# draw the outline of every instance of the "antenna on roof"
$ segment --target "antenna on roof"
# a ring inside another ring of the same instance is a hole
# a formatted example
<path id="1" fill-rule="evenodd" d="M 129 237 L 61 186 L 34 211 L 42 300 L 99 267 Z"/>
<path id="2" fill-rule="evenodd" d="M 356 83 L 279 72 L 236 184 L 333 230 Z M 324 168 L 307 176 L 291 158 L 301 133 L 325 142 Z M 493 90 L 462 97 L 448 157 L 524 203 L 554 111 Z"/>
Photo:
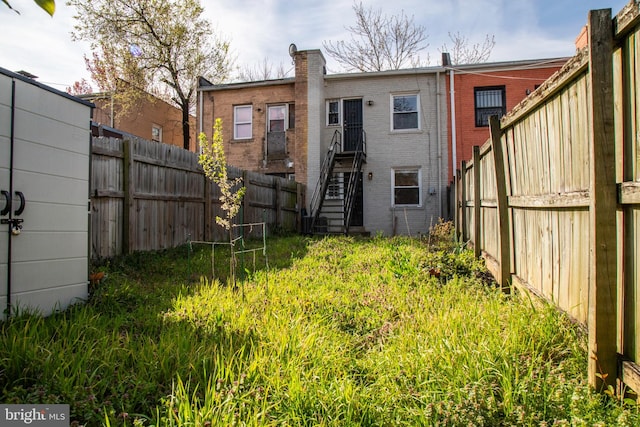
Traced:
<path id="1" fill-rule="evenodd" d="M 297 51 L 297 46 L 293 43 L 291 43 L 289 47 L 289 54 L 293 59 L 294 57 L 294 56 Z"/>

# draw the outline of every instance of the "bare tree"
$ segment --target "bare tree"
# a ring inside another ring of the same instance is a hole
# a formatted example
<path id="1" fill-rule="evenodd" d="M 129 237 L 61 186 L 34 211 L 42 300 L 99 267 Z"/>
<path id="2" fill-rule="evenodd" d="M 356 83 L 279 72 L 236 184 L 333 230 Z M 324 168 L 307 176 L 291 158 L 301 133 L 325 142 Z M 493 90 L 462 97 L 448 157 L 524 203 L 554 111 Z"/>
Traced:
<path id="1" fill-rule="evenodd" d="M 288 73 L 285 69 L 284 65 L 281 61 L 274 69 L 274 66 L 266 56 L 262 61 L 253 67 L 249 66 L 241 67 L 237 67 L 237 80 L 246 82 L 276 79 L 281 79 L 286 77 Z"/>
<path id="2" fill-rule="evenodd" d="M 97 84 L 137 97 L 141 91 L 146 91 L 175 105 L 182 110 L 182 124 L 185 149 L 189 149 L 189 125 L 190 111 L 195 103 L 198 76 L 204 76 L 214 82 L 220 82 L 227 79 L 232 63 L 229 53 L 229 42 L 215 35 L 208 20 L 202 17 L 204 9 L 198 0 L 68 0 L 68 4 L 76 7 L 77 12 L 74 39 L 88 40 L 94 50 L 94 59 L 87 62 L 98 71 L 91 76 L 99 75 L 102 81 Z M 120 85 L 123 80 L 128 84 Z"/>
<path id="3" fill-rule="evenodd" d="M 486 62 L 489 58 L 493 48 L 495 45 L 495 36 L 487 34 L 483 42 L 470 45 L 468 38 L 459 32 L 453 33 L 449 32 L 448 34 L 453 46 L 448 47 L 446 43 L 441 47 L 441 52 L 449 52 L 452 64 L 472 64 Z"/>
<path id="4" fill-rule="evenodd" d="M 418 66 L 422 61 L 418 54 L 429 46 L 425 42 L 428 37 L 424 26 L 415 24 L 413 16 L 409 17 L 402 12 L 398 15 L 389 16 L 383 15 L 380 9 L 365 8 L 361 2 L 352 6 L 356 16 L 356 24 L 346 28 L 351 34 L 351 39 L 347 41 L 323 41 L 323 46 L 328 55 L 332 57 L 349 71 L 357 70 L 362 71 L 373 71 L 394 70 L 409 66 Z"/>

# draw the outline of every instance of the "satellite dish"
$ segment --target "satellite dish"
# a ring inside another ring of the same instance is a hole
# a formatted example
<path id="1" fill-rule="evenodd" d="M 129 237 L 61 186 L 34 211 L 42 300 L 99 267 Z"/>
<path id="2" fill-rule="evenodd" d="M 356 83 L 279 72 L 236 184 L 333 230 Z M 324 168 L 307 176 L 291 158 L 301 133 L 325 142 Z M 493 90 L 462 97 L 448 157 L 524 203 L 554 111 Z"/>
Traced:
<path id="1" fill-rule="evenodd" d="M 293 43 L 291 43 L 289 47 L 289 55 L 293 58 L 295 54 L 297 51 L 297 46 Z"/>

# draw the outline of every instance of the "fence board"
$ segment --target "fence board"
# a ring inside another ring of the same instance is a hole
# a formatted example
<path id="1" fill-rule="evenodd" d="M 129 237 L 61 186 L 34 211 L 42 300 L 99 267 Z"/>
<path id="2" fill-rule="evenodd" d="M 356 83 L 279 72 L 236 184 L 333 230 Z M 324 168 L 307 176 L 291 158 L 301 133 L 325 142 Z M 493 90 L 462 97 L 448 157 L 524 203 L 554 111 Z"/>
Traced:
<path id="1" fill-rule="evenodd" d="M 465 213 L 469 206 L 482 205 L 480 224 L 473 224 L 473 217 L 463 215 L 458 227 L 466 232 L 476 225 L 476 251 L 481 252 L 498 280 L 502 281 L 511 277 L 518 286 L 552 302 L 587 327 L 589 334 L 589 355 L 598 357 L 589 359 L 589 382 L 600 389 L 599 373 L 610 374 L 606 382 L 612 384 L 614 378 L 621 379 L 636 391 L 640 391 L 640 327 L 640 269 L 637 264 L 640 259 L 640 101 L 639 71 L 640 65 L 640 5 L 631 0 L 613 21 L 609 10 L 591 11 L 589 17 L 589 46 L 576 54 L 559 73 L 553 76 L 500 122 L 499 139 L 492 134 L 493 144 L 479 161 L 470 162 L 461 177 L 462 184 L 461 212 Z M 492 162 L 497 171 L 504 165 L 504 178 L 486 173 Z M 497 211 L 497 224 L 491 221 L 491 208 Z M 502 190 L 506 193 L 506 204 L 499 201 Z M 492 194 L 498 195 L 496 204 L 490 199 Z M 500 256 L 508 248 L 509 256 Z M 618 364 L 618 352 L 624 361 Z"/>
<path id="2" fill-rule="evenodd" d="M 223 229 L 215 223 L 215 216 L 224 216 L 219 201 L 220 192 L 218 187 L 210 183 L 200 168 L 197 154 L 172 146 L 133 138 L 129 140 L 99 137 L 92 140 L 92 245 L 92 258 L 107 258 L 133 251 L 144 251 L 168 248 L 183 244 L 188 240 L 223 240 L 227 237 Z M 267 222 L 269 230 L 282 230 L 295 231 L 298 225 L 298 206 L 303 206 L 297 195 L 303 197 L 304 193 L 295 182 L 229 167 L 230 177 L 245 176 L 248 190 L 244 200 L 244 222 Z"/>

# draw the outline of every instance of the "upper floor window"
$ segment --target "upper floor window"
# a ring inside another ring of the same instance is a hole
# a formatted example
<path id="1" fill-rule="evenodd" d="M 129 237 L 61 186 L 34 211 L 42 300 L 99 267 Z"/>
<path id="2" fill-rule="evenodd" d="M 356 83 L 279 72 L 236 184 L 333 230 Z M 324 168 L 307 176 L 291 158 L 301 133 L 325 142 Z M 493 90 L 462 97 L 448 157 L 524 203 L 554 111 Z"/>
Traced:
<path id="1" fill-rule="evenodd" d="M 286 106 L 284 105 L 278 105 L 276 106 L 269 106 L 268 109 L 268 132 L 284 132 L 286 127 L 285 128 Z"/>
<path id="2" fill-rule="evenodd" d="M 392 130 L 420 129 L 419 118 L 419 98 L 417 94 L 406 94 L 402 95 L 392 95 Z"/>
<path id="3" fill-rule="evenodd" d="M 162 126 L 156 124 L 152 124 L 152 141 L 161 142 L 162 142 Z"/>
<path id="4" fill-rule="evenodd" d="M 252 138 L 252 105 L 246 105 L 242 106 L 234 106 L 234 139 L 247 139 Z"/>
<path id="5" fill-rule="evenodd" d="M 418 168 L 404 168 L 400 169 L 392 169 L 393 206 L 421 206 L 421 194 L 422 190 L 421 185 L 421 170 Z"/>
<path id="6" fill-rule="evenodd" d="M 505 86 L 496 86 L 492 87 L 478 87 L 474 88 L 475 108 L 475 117 L 476 127 L 489 126 L 489 117 L 495 115 L 502 117 L 506 112 L 506 95 Z"/>
<path id="7" fill-rule="evenodd" d="M 340 100 L 329 100 L 326 107 L 327 113 L 327 126 L 333 126 L 340 125 Z"/>

